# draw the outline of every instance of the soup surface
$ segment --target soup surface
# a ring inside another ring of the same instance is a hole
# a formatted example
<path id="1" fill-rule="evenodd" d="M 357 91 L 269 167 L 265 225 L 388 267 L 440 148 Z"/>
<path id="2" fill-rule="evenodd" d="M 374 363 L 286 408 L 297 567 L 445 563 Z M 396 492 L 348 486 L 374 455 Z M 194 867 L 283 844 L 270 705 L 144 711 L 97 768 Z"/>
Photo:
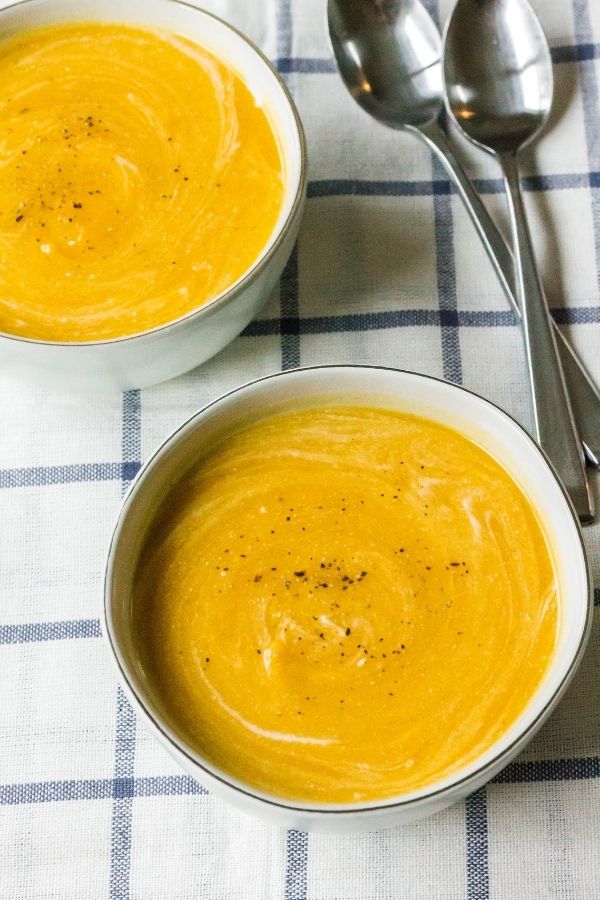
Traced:
<path id="1" fill-rule="evenodd" d="M 487 453 L 454 430 L 411 415 L 371 408 L 331 407 L 270 417 L 225 439 L 171 490 L 146 541 L 137 572 L 132 611 L 141 659 L 156 696 L 178 732 L 213 763 L 251 785 L 282 797 L 325 802 L 350 802 L 388 797 L 429 784 L 463 767 L 491 746 L 523 710 L 545 672 L 556 641 L 558 605 L 552 561 L 534 510 L 511 478 Z"/>
<path id="2" fill-rule="evenodd" d="M 152 329 L 190 312 L 232 285 L 261 254 L 279 217 L 283 198 L 283 171 L 278 145 L 266 115 L 234 70 L 182 36 L 121 26 L 86 23 L 27 31 L 0 44 L 0 330 L 29 338 L 74 342 L 112 338 Z"/>

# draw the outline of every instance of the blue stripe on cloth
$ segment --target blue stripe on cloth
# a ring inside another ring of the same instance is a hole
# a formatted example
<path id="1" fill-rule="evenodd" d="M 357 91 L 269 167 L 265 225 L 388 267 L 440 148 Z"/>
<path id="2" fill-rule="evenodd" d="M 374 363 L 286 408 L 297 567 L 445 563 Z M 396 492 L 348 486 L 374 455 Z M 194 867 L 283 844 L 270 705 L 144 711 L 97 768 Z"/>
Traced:
<path id="1" fill-rule="evenodd" d="M 190 777 L 182 776 L 158 776 L 120 779 L 114 778 L 40 782 L 0 786 L 0 805 L 18 805 L 40 803 L 133 797 L 178 796 L 208 795 L 208 791 Z"/>
<path id="2" fill-rule="evenodd" d="M 556 320 L 557 324 L 592 324 L 600 322 L 600 305 L 593 307 L 563 308 L 555 308 L 551 309 L 552 316 Z"/>
<path id="3" fill-rule="evenodd" d="M 119 777 L 99 779 L 53 781 L 0 785 L 0 805 L 13 805 L 80 800 L 171 796 L 207 795 L 208 791 L 189 776 Z M 537 783 L 547 781 L 571 781 L 600 779 L 600 756 L 566 759 L 516 762 L 509 765 L 493 779 L 493 784 L 510 784 Z M 297 861 L 302 859 L 302 840 L 289 847 Z"/>
<path id="4" fill-rule="evenodd" d="M 435 192 L 451 191 L 449 180 L 444 178 L 435 182 L 431 180 L 375 180 L 353 179 L 333 179 L 313 180 L 308 183 L 307 190 L 307 198 L 349 196 L 403 196 L 407 197 L 420 196 L 431 196 Z"/>
<path id="5" fill-rule="evenodd" d="M 136 720 L 133 710 L 119 686 L 117 693 L 117 709 L 115 743 L 115 760 L 113 786 L 113 804 L 111 828 L 110 879 L 110 900 L 128 900 L 130 893 L 131 842 L 132 836 L 132 804 L 134 793 L 134 771 Z"/>
<path id="6" fill-rule="evenodd" d="M 304 74 L 337 74 L 337 67 L 335 61 L 332 57 L 304 57 L 282 56 L 274 60 L 274 64 L 281 74 L 299 73 Z M 583 42 L 575 45 L 561 45 L 550 48 L 553 64 L 562 64 L 586 62 L 600 58 L 600 44 L 596 43 Z"/>
<path id="7" fill-rule="evenodd" d="M 280 279 L 280 301 L 281 327 L 278 332 L 281 336 L 281 368 L 285 370 L 298 367 L 300 363 L 300 343 L 298 323 L 299 314 L 298 247 L 296 243 Z M 290 61 L 293 45 L 292 0 L 277 0 L 277 45 L 280 73 L 285 74 L 299 70 L 293 67 L 282 65 L 286 60 Z"/>
<path id="8" fill-rule="evenodd" d="M 338 71 L 333 58 L 317 58 L 295 57 L 282 57 L 275 60 L 275 65 L 280 74 L 289 74 L 293 73 L 310 74 L 334 74 Z"/>
<path id="9" fill-rule="evenodd" d="M 153 776 L 134 779 L 134 797 L 160 796 L 175 796 L 208 795 L 208 790 L 189 776 L 183 775 L 179 776 Z"/>
<path id="10" fill-rule="evenodd" d="M 62 484 L 97 481 L 124 480 L 133 478 L 139 469 L 139 463 L 129 462 L 121 463 L 97 463 L 31 467 L 0 470 L 0 488 L 27 487 L 35 487 Z"/>
<path id="11" fill-rule="evenodd" d="M 291 60 L 293 45 L 292 16 L 292 9 L 291 11 L 292 0 L 277 0 L 277 30 L 276 34 L 277 56 L 279 61 Z M 292 68 L 288 71 L 294 71 Z"/>
<path id="12" fill-rule="evenodd" d="M 123 462 L 123 493 L 127 488 L 129 483 L 137 472 L 141 464 L 141 394 L 139 390 L 130 390 L 123 394 L 122 409 L 122 437 L 121 441 Z"/>
<path id="13" fill-rule="evenodd" d="M 595 187 L 593 183 L 594 177 L 600 169 L 600 123 L 598 117 L 598 108 L 600 101 L 596 66 L 586 66 L 580 68 L 579 79 L 589 168 L 590 172 L 590 186 Z M 578 45 L 584 45 L 594 36 L 590 18 L 588 0 L 572 0 L 573 17 Z M 590 195 L 594 236 L 596 271 L 596 282 L 600 287 L 600 194 L 595 190 L 591 190 Z"/>
<path id="14" fill-rule="evenodd" d="M 594 43 L 581 43 L 573 45 L 568 45 L 552 47 L 551 50 L 552 61 L 556 64 L 588 61 L 600 58 L 600 44 Z"/>
<path id="15" fill-rule="evenodd" d="M 135 713 L 119 686 L 117 692 L 117 709 L 115 729 L 115 754 L 109 883 L 110 900 L 129 900 L 130 893 L 131 850 L 136 724 Z M 141 457 L 141 394 L 139 390 L 131 390 L 123 393 L 122 408 L 122 455 L 124 464 L 140 465 Z M 123 493 L 128 489 L 129 479 L 124 476 L 122 484 Z"/>
<path id="16" fill-rule="evenodd" d="M 374 313 L 361 313 L 294 319 L 269 319 L 253 321 L 241 335 L 245 337 L 261 337 L 285 333 L 287 328 L 291 334 L 320 334 L 365 331 L 421 326 L 452 327 L 503 327 L 516 326 L 516 320 L 511 310 L 478 310 L 426 309 L 396 309 Z M 600 322 L 600 306 L 596 307 L 555 308 L 550 311 L 558 324 L 590 324 Z"/>
<path id="17" fill-rule="evenodd" d="M 291 328 L 293 334 L 320 334 L 380 330 L 404 327 L 467 325 L 478 327 L 498 325 L 507 326 L 516 324 L 516 320 L 510 311 L 457 312 L 434 309 L 397 309 L 372 313 L 360 313 L 329 316 L 309 317 L 283 321 L 279 319 L 259 320 L 252 323 L 243 331 L 243 336 L 250 337 L 274 335 Z"/>
<path id="18" fill-rule="evenodd" d="M 6 625 L 0 625 L 0 645 L 42 642 L 71 639 L 97 638 L 101 636 L 100 624 L 98 619 L 78 619 L 61 621 Z"/>
<path id="19" fill-rule="evenodd" d="M 510 764 L 493 779 L 493 783 L 508 783 L 513 784 L 531 782 L 600 779 L 600 756 L 566 759 L 514 762 Z"/>
<path id="20" fill-rule="evenodd" d="M 488 832 L 487 811 L 487 799 L 486 790 L 484 786 L 475 793 L 468 797 L 465 802 L 466 829 L 467 881 L 467 900 L 488 900 L 489 896 Z"/>
<path id="21" fill-rule="evenodd" d="M 364 313 L 302 318 L 293 323 L 294 332 L 298 330 L 300 334 L 321 334 L 376 330 L 418 325 L 440 325 L 440 310 L 411 310 L 407 309 L 376 313 Z M 277 319 L 259 320 L 251 323 L 241 335 L 248 337 L 265 336 L 279 333 L 291 324 Z"/>
<path id="22" fill-rule="evenodd" d="M 434 217 L 436 238 L 435 243 L 438 299 L 440 314 L 443 374 L 446 379 L 458 384 L 462 383 L 462 369 L 457 307 L 455 260 L 453 237 L 453 218 L 450 196 L 434 193 L 433 197 Z M 433 179 L 442 173 L 442 166 L 438 159 L 433 157 Z"/>
<path id="23" fill-rule="evenodd" d="M 440 169 L 439 176 L 431 180 L 375 180 L 353 179 L 333 179 L 313 180 L 308 183 L 307 194 L 309 198 L 346 196 L 401 197 L 429 196 L 437 194 L 450 194 L 454 192 L 453 187 Z M 522 178 L 521 185 L 525 190 L 534 192 L 555 190 L 580 189 L 600 186 L 600 163 L 597 169 L 583 173 L 561 173 L 550 175 L 533 175 Z M 473 179 L 474 184 L 480 194 L 503 194 L 505 189 L 501 179 L 487 179 Z"/>
<path id="24" fill-rule="evenodd" d="M 281 315 L 279 332 L 282 338 L 281 357 L 283 371 L 300 366 L 300 330 L 299 307 L 298 260 L 298 244 L 295 245 L 280 280 L 280 307 Z"/>
<path id="25" fill-rule="evenodd" d="M 286 866 L 284 896 L 284 900 L 307 900 L 307 874 L 308 852 L 308 833 L 292 829 L 287 832 L 286 845 Z"/>
<path id="26" fill-rule="evenodd" d="M 88 780 L 68 780 L 5 785 L 0 786 L 0 805 L 18 805 L 55 802 L 103 799 L 110 799 L 113 795 L 113 779 L 90 779 Z"/>

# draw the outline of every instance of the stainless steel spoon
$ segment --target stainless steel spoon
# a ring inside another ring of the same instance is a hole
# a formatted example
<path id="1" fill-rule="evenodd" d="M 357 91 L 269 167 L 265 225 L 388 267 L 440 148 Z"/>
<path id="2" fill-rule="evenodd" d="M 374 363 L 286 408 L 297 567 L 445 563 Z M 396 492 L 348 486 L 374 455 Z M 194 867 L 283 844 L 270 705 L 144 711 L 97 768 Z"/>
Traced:
<path id="1" fill-rule="evenodd" d="M 520 313 L 515 297 L 513 256 L 471 182 L 452 152 L 440 120 L 444 104 L 441 59 L 441 35 L 420 0 L 328 0 L 328 22 L 330 38 L 340 73 L 347 88 L 358 104 L 377 120 L 390 127 L 409 131 L 422 138 L 441 161 L 454 184 L 474 224 L 508 298 L 519 317 Z M 556 328 L 573 406 L 589 461 L 596 466 L 600 464 L 600 395 L 572 350 Z"/>
<path id="2" fill-rule="evenodd" d="M 449 112 L 466 135 L 479 146 L 496 156 L 502 168 L 506 185 L 515 253 L 516 286 L 521 313 L 532 391 L 536 437 L 558 472 L 582 522 L 593 521 L 593 505 L 586 476 L 584 456 L 570 404 L 549 311 L 541 287 L 521 195 L 517 159 L 520 150 L 534 140 L 547 121 L 553 97 L 553 73 L 549 48 L 541 26 L 527 0 L 458 0 L 446 28 L 444 43 L 444 79 Z"/>

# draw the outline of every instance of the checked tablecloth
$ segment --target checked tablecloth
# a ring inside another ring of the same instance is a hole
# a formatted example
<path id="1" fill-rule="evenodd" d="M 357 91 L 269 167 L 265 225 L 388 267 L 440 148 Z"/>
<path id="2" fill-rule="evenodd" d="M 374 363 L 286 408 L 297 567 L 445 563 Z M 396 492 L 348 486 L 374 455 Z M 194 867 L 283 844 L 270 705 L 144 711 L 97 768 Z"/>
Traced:
<path id="1" fill-rule="evenodd" d="M 217 1 L 206 5 L 250 35 L 279 66 L 296 100 L 306 128 L 310 157 L 309 199 L 299 241 L 277 292 L 242 336 L 201 368 L 170 383 L 120 396 L 82 400 L 15 383 L 0 369 L 0 899 L 102 900 L 418 900 L 599 900 L 600 889 L 600 608 L 587 655 L 564 701 L 525 753 L 492 783 L 461 804 L 418 824 L 369 835 L 319 836 L 278 829 L 239 815 L 187 778 L 139 724 L 118 688 L 100 634 L 99 620 L 105 552 L 122 494 L 144 459 L 180 423 L 203 404 L 248 379 L 284 368 L 327 362 L 376 363 L 427 372 L 474 388 L 529 425 L 528 387 L 520 332 L 462 207 L 441 170 L 417 139 L 376 125 L 352 103 L 335 72 L 324 30 L 324 0 Z M 535 4 L 554 51 L 556 100 L 552 124 L 534 154 L 524 158 L 526 201 L 545 285 L 555 316 L 600 382 L 600 8 L 599 0 L 540 0 Z M 499 173 L 494 162 L 459 144 L 494 215 L 506 223 Z M 600 525 L 585 532 L 596 584 L 600 588 Z M 429 9 L 442 23 L 450 5 L 429 0 Z"/>

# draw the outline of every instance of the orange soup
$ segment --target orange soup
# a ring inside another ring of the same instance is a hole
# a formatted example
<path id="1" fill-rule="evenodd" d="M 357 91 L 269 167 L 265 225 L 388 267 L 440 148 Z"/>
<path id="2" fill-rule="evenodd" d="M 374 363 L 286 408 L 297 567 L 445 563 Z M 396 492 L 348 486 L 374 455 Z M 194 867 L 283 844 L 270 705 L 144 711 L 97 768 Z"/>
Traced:
<path id="1" fill-rule="evenodd" d="M 227 289 L 249 269 L 265 247 L 279 217 L 283 199 L 283 168 L 277 142 L 267 116 L 239 76 L 225 63 L 179 35 L 124 26 L 85 23 L 30 30 L 0 43 L 0 331 L 29 338 L 73 342 L 113 338 L 148 330 L 181 317 Z"/>
<path id="2" fill-rule="evenodd" d="M 178 733 L 212 763 L 245 782 L 279 797 L 337 803 L 375 800 L 421 788 L 461 769 L 490 748 L 523 711 L 546 672 L 557 638 L 558 600 L 552 559 L 534 509 L 506 471 L 480 447 L 454 430 L 407 414 L 371 408 L 331 407 L 272 416 L 227 437 L 196 465 L 168 495 L 147 538 L 137 570 L 133 602 L 133 621 L 142 663 L 156 699 Z"/>

